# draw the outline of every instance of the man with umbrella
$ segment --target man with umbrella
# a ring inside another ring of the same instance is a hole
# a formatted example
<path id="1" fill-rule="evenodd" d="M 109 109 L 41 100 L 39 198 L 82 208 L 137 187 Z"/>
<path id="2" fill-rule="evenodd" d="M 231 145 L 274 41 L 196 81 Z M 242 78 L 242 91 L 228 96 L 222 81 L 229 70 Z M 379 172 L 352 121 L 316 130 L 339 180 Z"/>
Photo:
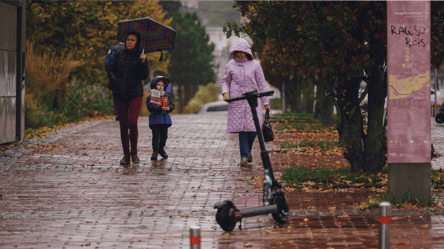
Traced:
<path id="1" fill-rule="evenodd" d="M 146 59 L 146 55 L 140 52 L 141 37 L 138 32 L 132 31 L 127 34 L 125 42 L 125 49 L 117 53 L 110 64 L 110 68 L 108 75 L 112 86 L 113 100 L 115 106 L 119 117 L 121 138 L 124 156 L 120 162 L 122 164 L 129 164 L 131 159 L 134 164 L 138 164 L 140 161 L 137 155 L 138 125 L 138 118 L 142 107 L 143 89 L 142 80 L 148 78 L 149 72 L 148 63 Z M 129 146 L 129 139 L 131 142 L 131 152 Z M 128 128 L 130 132 L 128 135 Z"/>

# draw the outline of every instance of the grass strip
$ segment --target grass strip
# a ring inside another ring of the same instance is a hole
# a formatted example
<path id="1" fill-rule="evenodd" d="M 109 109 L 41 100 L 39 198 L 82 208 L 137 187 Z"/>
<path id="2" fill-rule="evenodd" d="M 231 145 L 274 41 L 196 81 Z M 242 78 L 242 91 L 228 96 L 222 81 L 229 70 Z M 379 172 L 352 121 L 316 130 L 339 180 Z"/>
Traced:
<path id="1" fill-rule="evenodd" d="M 362 202 L 357 208 L 362 210 L 367 209 L 378 209 L 381 202 L 389 202 L 392 208 L 402 208 L 421 207 L 425 207 L 423 206 L 430 207 L 437 206 L 437 201 L 435 195 L 425 203 L 425 205 L 421 204 L 418 200 L 412 199 L 410 191 L 408 191 L 400 198 L 396 197 L 388 192 L 384 192 L 375 196 L 369 196 L 366 201 Z"/>
<path id="2" fill-rule="evenodd" d="M 281 131 L 287 129 L 295 129 L 301 131 L 319 131 L 323 132 L 328 131 L 333 131 L 337 130 L 333 127 L 322 127 L 321 124 L 313 123 L 295 123 L 291 124 L 283 124 L 276 126 L 275 130 L 279 130 Z"/>
<path id="3" fill-rule="evenodd" d="M 275 114 L 273 116 L 274 120 L 281 122 L 286 121 L 290 121 L 303 120 L 309 122 L 317 123 L 322 121 L 322 119 L 318 118 L 314 118 L 314 114 L 312 113 L 303 113 L 285 112 L 287 113 Z"/>
<path id="4" fill-rule="evenodd" d="M 304 140 L 299 143 L 286 142 L 280 143 L 280 147 L 283 148 L 294 148 L 307 147 L 311 147 L 316 148 L 316 147 L 320 148 L 321 151 L 326 151 L 336 146 L 336 147 L 340 147 L 344 148 L 347 146 L 344 144 L 340 143 L 336 141 L 322 141 Z"/>
<path id="5" fill-rule="evenodd" d="M 382 172 L 377 173 L 363 172 L 351 172 L 351 168 L 318 168 L 299 167 L 295 168 L 286 168 L 281 177 L 282 181 L 289 184 L 302 184 L 308 182 L 316 184 L 330 184 L 328 183 L 337 184 L 367 183 L 376 184 L 387 184 L 387 179 L 388 169 L 384 168 Z"/>

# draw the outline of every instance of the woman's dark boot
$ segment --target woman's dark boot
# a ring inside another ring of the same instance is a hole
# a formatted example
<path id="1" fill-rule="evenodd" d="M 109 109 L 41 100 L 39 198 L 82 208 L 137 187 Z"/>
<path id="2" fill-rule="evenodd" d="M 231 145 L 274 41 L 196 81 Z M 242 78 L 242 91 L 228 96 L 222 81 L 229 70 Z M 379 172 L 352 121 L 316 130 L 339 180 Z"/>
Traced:
<path id="1" fill-rule="evenodd" d="M 153 153 L 151 157 L 151 160 L 157 160 L 158 152 L 157 151 L 153 151 Z"/>
<path id="2" fill-rule="evenodd" d="M 130 164 L 130 155 L 129 153 L 125 153 L 123 158 L 120 160 L 120 164 L 123 165 Z"/>
<path id="3" fill-rule="evenodd" d="M 168 156 L 163 147 L 162 149 L 160 149 L 158 153 L 164 158 L 168 158 Z"/>
<path id="4" fill-rule="evenodd" d="M 131 155 L 131 159 L 133 164 L 139 164 L 140 162 L 140 161 L 137 155 L 137 150 L 136 152 L 132 152 Z"/>

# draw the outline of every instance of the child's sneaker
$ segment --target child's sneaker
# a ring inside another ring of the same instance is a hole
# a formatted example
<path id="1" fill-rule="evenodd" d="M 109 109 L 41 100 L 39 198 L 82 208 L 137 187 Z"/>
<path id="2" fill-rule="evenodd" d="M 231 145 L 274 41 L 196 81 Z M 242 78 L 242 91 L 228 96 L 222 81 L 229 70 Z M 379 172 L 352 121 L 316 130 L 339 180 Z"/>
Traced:
<path id="1" fill-rule="evenodd" d="M 253 160 L 251 152 L 251 150 L 248 154 L 248 161 L 250 164 Z"/>
<path id="2" fill-rule="evenodd" d="M 248 161 L 248 159 L 246 158 L 242 158 L 241 163 L 240 162 L 241 167 L 245 167 L 247 165 Z"/>
<path id="3" fill-rule="evenodd" d="M 162 149 L 164 148 L 160 149 L 158 153 L 162 156 L 160 157 L 167 158 L 168 158 L 168 156 L 164 149 Z"/>
<path id="4" fill-rule="evenodd" d="M 151 160 L 157 160 L 158 152 L 153 152 L 152 157 L 151 155 Z"/>

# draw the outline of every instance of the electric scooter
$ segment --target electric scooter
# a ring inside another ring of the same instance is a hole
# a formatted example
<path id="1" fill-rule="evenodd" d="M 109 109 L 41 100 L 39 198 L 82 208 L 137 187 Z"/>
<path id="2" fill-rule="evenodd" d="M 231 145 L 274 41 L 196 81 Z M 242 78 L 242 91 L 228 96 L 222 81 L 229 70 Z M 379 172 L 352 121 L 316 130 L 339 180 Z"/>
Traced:
<path id="1" fill-rule="evenodd" d="M 259 122 L 256 110 L 258 103 L 257 98 L 264 96 L 271 96 L 275 91 L 259 92 L 256 90 L 251 90 L 240 97 L 227 99 L 226 101 L 230 102 L 242 100 L 247 100 L 252 112 L 261 150 L 261 157 L 264 168 L 264 175 L 263 206 L 241 209 L 237 209 L 233 202 L 229 200 L 222 201 L 215 204 L 213 208 L 217 209 L 216 217 L 216 221 L 224 231 L 231 232 L 235 227 L 237 222 L 240 222 L 239 229 L 241 229 L 241 222 L 243 218 L 267 214 L 271 213 L 275 221 L 279 223 L 284 223 L 287 221 L 289 214 L 289 207 L 283 191 L 282 190 L 282 184 L 275 180 L 268 152 L 265 147 L 265 143 Z"/>

